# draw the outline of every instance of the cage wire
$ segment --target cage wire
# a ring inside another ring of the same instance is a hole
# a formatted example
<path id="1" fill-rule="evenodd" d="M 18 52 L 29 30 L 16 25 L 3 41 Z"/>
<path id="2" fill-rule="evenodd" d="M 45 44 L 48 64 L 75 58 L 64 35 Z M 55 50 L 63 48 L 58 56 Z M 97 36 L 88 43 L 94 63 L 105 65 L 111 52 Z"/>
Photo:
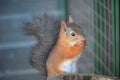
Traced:
<path id="1" fill-rule="evenodd" d="M 94 2 L 94 8 L 93 13 L 94 17 L 95 37 L 95 50 L 94 48 L 95 54 L 95 73 L 106 75 L 119 76 L 120 76 L 119 64 L 119 43 L 117 42 L 120 42 L 115 40 L 119 40 L 119 36 L 117 36 L 119 31 L 114 31 L 115 27 L 117 29 L 119 28 L 119 24 L 118 22 L 114 23 L 114 19 L 115 21 L 119 20 L 118 21 L 120 20 L 114 18 L 117 16 L 118 16 L 118 11 L 117 13 L 119 6 L 118 8 L 119 0 L 93 0 Z M 114 41 L 118 43 L 118 44 L 114 43 Z M 114 15 L 115 14 L 117 15 Z"/>
<path id="2" fill-rule="evenodd" d="M 87 36 L 88 39 L 89 37 L 90 47 L 87 48 L 88 50 L 87 54 L 88 53 L 92 53 L 86 56 L 87 57 L 91 55 L 94 55 L 93 63 L 94 63 L 93 71 L 95 74 L 111 76 L 120 77 L 120 60 L 119 49 L 120 45 L 119 40 L 119 6 L 119 0 L 80 0 L 79 4 L 81 8 L 79 8 L 79 12 L 80 12 L 77 16 L 79 15 L 80 17 L 81 20 L 82 18 L 80 25 L 81 25 L 88 29 L 83 29 L 86 31 L 84 31 Z M 85 60 L 89 62 L 89 58 L 85 58 L 87 59 Z M 88 10 L 89 10 L 87 15 L 87 9 Z M 67 12 L 70 13 L 71 13 L 71 11 Z M 90 71 L 86 72 L 89 73 L 89 72 Z M 71 4 L 72 6 L 72 1 Z M 87 65 L 82 65 L 85 66 Z M 84 13 L 85 11 L 86 13 Z M 69 4 L 69 1 L 68 2 Z"/>
<path id="3" fill-rule="evenodd" d="M 81 8 L 78 8 L 78 5 L 77 7 L 79 11 L 78 12 L 79 14 L 75 17 L 80 17 L 81 20 L 82 18 L 80 25 L 85 27 L 84 31 L 88 38 L 90 43 L 91 43 L 89 47 L 88 46 L 87 50 L 88 48 L 87 53 L 91 53 L 85 56 L 87 57 L 84 57 L 83 63 L 79 62 L 86 68 L 83 70 L 89 70 L 85 73 L 89 73 L 90 71 L 89 69 L 91 69 L 92 69 L 94 74 L 101 75 L 109 76 L 120 77 L 120 71 L 119 66 L 120 68 L 120 64 L 119 46 L 120 48 L 119 39 L 119 17 L 119 0 L 81 0 L 78 2 Z M 64 14 L 67 16 L 72 13 L 75 14 L 74 16 L 78 13 L 73 11 L 75 10 L 71 10 L 72 2 L 72 0 L 69 1 L 71 1 L 70 5 L 68 0 L 66 0 L 65 4 L 70 7 L 64 7 L 69 9 L 63 9 L 67 12 Z M 86 63 L 88 65 L 90 61 L 88 60 L 90 60 L 89 56 L 93 57 L 93 63 L 94 67 L 93 68 L 86 67 Z M 103 79 L 100 75 L 101 79 L 96 78 L 95 80 L 103 80 Z M 89 79 L 89 78 L 84 79 L 86 80 Z M 87 10 L 89 10 L 88 12 L 87 14 Z M 70 80 L 74 80 L 74 79 L 70 79 Z M 75 79 L 75 80 L 79 80 L 77 79 Z M 79 79 L 81 80 L 83 80 L 83 79 Z M 77 1 L 76 4 L 77 6 Z M 103 78 L 106 79 L 108 78 Z M 65 18 L 67 18 L 66 16 Z M 84 63 L 85 61 L 85 65 Z M 73 3 L 74 5 L 74 2 Z M 91 56 L 92 55 L 94 56 Z"/>

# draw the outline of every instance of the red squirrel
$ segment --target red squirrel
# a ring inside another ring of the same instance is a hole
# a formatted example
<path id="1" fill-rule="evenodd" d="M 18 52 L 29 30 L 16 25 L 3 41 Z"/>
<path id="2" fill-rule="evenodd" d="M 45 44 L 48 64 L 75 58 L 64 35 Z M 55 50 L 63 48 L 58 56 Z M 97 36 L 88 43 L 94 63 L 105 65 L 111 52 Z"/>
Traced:
<path id="1" fill-rule="evenodd" d="M 38 42 L 34 48 L 33 49 L 31 57 L 32 65 L 40 71 L 44 76 L 48 75 L 48 76 L 56 74 L 72 73 L 76 73 L 77 72 L 76 63 L 79 57 L 83 52 L 87 41 L 83 33 L 83 31 L 80 26 L 79 26 L 75 23 L 73 18 L 70 16 L 69 15 L 69 19 L 68 23 L 62 20 L 60 26 L 57 24 L 58 22 L 48 16 L 44 16 L 43 18 L 40 18 L 32 22 L 28 23 L 27 22 L 27 27 L 25 27 L 26 32 L 33 35 L 37 37 L 38 41 Z"/>

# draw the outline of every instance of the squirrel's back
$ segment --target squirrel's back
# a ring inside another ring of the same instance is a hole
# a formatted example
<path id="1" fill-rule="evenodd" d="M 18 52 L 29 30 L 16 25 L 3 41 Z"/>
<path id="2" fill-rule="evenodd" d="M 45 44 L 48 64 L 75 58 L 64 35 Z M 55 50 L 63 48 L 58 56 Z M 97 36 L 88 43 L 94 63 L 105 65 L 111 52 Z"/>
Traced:
<path id="1" fill-rule="evenodd" d="M 31 22 L 26 23 L 26 25 L 25 29 L 27 33 L 36 37 L 38 41 L 36 45 L 33 48 L 32 54 L 31 57 L 31 62 L 33 66 L 34 67 L 40 71 L 40 74 L 46 78 L 47 74 L 46 65 L 46 61 L 50 51 L 56 42 L 58 38 L 60 28 L 60 24 L 59 26 L 58 20 L 56 20 L 49 16 L 45 15 L 43 17 L 39 18 L 36 19 Z M 43 80 L 45 80 L 44 78 Z"/>

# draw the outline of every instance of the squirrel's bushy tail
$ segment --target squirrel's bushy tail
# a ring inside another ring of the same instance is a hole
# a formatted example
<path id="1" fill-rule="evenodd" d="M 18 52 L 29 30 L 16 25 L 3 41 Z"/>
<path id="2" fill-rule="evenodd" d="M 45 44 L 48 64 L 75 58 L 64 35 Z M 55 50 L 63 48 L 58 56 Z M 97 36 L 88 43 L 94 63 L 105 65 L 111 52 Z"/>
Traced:
<path id="1" fill-rule="evenodd" d="M 57 39 L 59 34 L 60 26 L 58 22 L 58 19 L 57 21 L 52 18 L 52 17 L 45 15 L 43 17 L 39 18 L 36 19 L 31 22 L 26 23 L 25 31 L 29 34 L 34 36 L 36 37 L 38 41 L 36 45 L 33 48 L 32 54 L 31 57 L 32 66 L 39 70 L 41 75 L 45 77 L 46 79 L 47 74 L 46 65 L 46 61 L 49 54 L 51 50 Z"/>

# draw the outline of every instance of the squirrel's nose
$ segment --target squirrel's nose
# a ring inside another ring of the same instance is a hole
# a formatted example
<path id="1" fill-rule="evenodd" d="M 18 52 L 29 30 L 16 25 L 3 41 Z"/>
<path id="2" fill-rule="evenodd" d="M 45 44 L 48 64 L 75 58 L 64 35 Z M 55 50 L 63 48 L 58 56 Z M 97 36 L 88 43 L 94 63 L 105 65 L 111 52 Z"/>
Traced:
<path id="1" fill-rule="evenodd" d="M 80 41 L 80 45 L 83 45 L 84 46 L 88 44 L 88 42 L 85 38 L 84 36 L 80 35 L 78 39 Z"/>
<path id="2" fill-rule="evenodd" d="M 82 40 L 84 44 L 84 45 L 88 45 L 88 40 Z"/>
<path id="3" fill-rule="evenodd" d="M 78 40 L 79 38 L 79 41 L 85 41 L 86 40 L 84 36 L 79 36 Z"/>
<path id="4" fill-rule="evenodd" d="M 83 46 L 88 45 L 88 41 L 86 40 L 80 40 L 80 45 Z"/>
<path id="5" fill-rule="evenodd" d="M 86 44 L 86 40 L 81 40 L 80 42 L 80 46 L 85 46 Z"/>

